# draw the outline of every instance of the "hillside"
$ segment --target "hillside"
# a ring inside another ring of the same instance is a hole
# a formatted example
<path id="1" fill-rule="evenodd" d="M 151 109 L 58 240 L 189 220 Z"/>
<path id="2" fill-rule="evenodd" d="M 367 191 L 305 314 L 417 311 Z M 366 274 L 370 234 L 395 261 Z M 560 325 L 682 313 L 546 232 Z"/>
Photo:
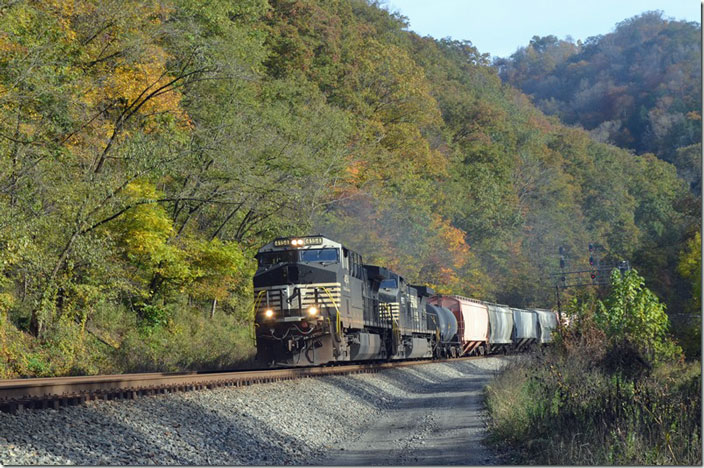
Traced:
<path id="1" fill-rule="evenodd" d="M 251 279 L 256 249 L 276 236 L 320 232 L 358 249 L 368 262 L 389 266 L 413 281 L 433 284 L 434 288 L 524 306 L 552 306 L 555 289 L 546 276 L 558 266 L 557 246 L 565 246 L 570 264 L 586 263 L 586 244 L 600 241 L 614 259 L 628 257 L 673 311 L 682 311 L 691 297 L 690 285 L 677 271 L 678 256 L 701 222 L 699 206 L 672 165 L 648 154 L 640 155 L 591 139 L 589 132 L 566 126 L 535 108 L 524 94 L 503 83 L 484 55 L 467 43 L 420 38 L 399 18 L 366 1 L 244 0 L 206 4 L 190 0 L 171 0 L 158 3 L 105 1 L 16 2 L 4 7 L 0 16 L 0 334 L 0 376 L 225 366 L 251 352 Z"/>
<path id="2" fill-rule="evenodd" d="M 589 38 L 583 43 L 559 40 L 554 36 L 534 37 L 529 44 L 506 59 L 498 59 L 495 63 L 502 79 L 525 92 L 542 111 L 559 117 L 564 123 L 581 125 L 595 138 L 641 154 L 649 152 L 675 165 L 680 176 L 690 184 L 695 194 L 701 191 L 701 28 L 698 23 L 679 21 L 663 17 L 662 11 L 652 11 L 627 19 L 617 24 L 613 32 Z"/>

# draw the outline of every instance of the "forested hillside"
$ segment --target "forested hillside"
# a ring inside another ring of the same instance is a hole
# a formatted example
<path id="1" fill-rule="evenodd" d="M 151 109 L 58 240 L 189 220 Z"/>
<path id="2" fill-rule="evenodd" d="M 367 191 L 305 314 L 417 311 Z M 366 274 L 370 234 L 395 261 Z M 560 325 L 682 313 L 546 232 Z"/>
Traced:
<path id="1" fill-rule="evenodd" d="M 677 166 L 680 176 L 689 183 L 696 194 L 701 191 L 701 28 L 699 24 L 664 18 L 661 11 L 653 11 L 623 21 L 610 33 L 588 38 L 584 43 L 559 40 L 554 36 L 534 37 L 528 46 L 520 49 L 509 58 L 495 60 L 502 79 L 530 95 L 537 107 L 569 124 L 578 124 L 589 131 L 596 139 L 630 149 L 639 154 L 649 152 Z"/>
<path id="2" fill-rule="evenodd" d="M 408 31 L 404 20 L 364 0 L 121 1 L 18 1 L 0 8 L 0 376 L 226 366 L 250 353 L 253 253 L 275 236 L 320 232 L 360 251 L 367 262 L 389 266 L 413 281 L 432 284 L 435 288 L 521 306 L 552 306 L 555 292 L 547 274 L 557 269 L 557 246 L 565 246 L 569 263 L 586 262 L 586 244 L 601 242 L 613 258 L 629 258 L 673 312 L 684 312 L 692 300 L 694 237 L 701 218 L 699 204 L 672 165 L 650 154 L 637 155 L 593 139 L 587 131 L 568 127 L 538 111 L 524 94 L 503 83 L 487 58 L 469 43 L 421 38 Z"/>

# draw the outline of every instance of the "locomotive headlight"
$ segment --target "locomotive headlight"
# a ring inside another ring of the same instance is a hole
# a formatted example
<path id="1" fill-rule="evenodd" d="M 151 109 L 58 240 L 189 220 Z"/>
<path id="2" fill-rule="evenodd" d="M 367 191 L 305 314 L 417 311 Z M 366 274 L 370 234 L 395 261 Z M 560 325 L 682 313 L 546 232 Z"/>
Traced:
<path id="1" fill-rule="evenodd" d="M 318 308 L 316 306 L 312 306 L 308 308 L 308 313 L 311 317 L 315 316 L 318 312 Z"/>
<path id="2" fill-rule="evenodd" d="M 264 312 L 265 317 L 268 318 L 272 318 L 274 314 L 274 311 L 271 309 L 266 309 Z"/>

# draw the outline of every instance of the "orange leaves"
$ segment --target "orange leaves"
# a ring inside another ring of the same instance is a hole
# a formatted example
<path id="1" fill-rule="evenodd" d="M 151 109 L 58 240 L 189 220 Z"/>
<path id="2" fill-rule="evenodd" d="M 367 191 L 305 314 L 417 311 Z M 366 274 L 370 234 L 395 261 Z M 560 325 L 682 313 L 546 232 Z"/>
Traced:
<path id="1" fill-rule="evenodd" d="M 432 228 L 437 232 L 439 238 L 451 256 L 449 260 L 454 267 L 459 269 L 466 265 L 470 249 L 469 245 L 466 243 L 464 231 L 451 225 L 448 220 L 442 218 L 440 215 L 434 214 Z"/>
<path id="2" fill-rule="evenodd" d="M 696 111 L 691 111 L 686 114 L 687 119 L 696 121 L 700 121 L 702 120 L 702 116 Z"/>
<path id="3" fill-rule="evenodd" d="M 140 2 L 108 0 L 98 2 L 86 1 L 52 0 L 41 4 L 25 14 L 21 11 L 15 12 L 16 22 L 21 20 L 23 13 L 32 22 L 42 21 L 46 23 L 45 29 L 51 27 L 51 44 L 47 44 L 44 36 L 31 37 L 39 43 L 47 67 L 52 67 L 61 87 L 65 127 L 65 134 L 57 139 L 84 164 L 96 160 L 96 155 L 104 154 L 122 137 L 138 132 L 153 132 L 165 123 L 182 128 L 188 127 L 188 117 L 182 109 L 180 92 L 172 86 L 173 75 L 168 68 L 173 58 L 166 51 L 163 44 L 163 23 L 171 10 L 170 2 Z M 11 49 L 11 45 L 0 36 L 0 52 Z"/>

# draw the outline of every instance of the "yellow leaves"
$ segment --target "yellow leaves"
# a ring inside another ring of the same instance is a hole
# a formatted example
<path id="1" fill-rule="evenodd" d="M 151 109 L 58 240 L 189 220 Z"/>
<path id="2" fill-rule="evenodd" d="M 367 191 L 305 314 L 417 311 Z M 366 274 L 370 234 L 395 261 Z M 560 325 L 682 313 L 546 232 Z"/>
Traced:
<path id="1" fill-rule="evenodd" d="M 51 70 L 45 71 L 50 76 L 60 76 L 60 91 L 65 97 L 65 139 L 59 140 L 84 163 L 93 161 L 97 155 L 121 138 L 139 132 L 154 132 L 162 125 L 188 127 L 188 119 L 181 106 L 181 94 L 168 85 L 173 78 L 168 69 L 170 57 L 162 43 L 162 24 L 173 8 L 170 1 L 156 2 L 105 0 L 99 2 L 84 0 L 48 0 L 37 5 L 13 7 L 12 14 L 4 22 L 0 19 L 0 39 L 0 59 L 18 48 L 12 41 L 17 41 L 37 52 Z M 41 36 L 35 31 L 46 31 Z"/>
<path id="2" fill-rule="evenodd" d="M 141 282 L 145 287 L 156 274 L 172 287 L 187 292 L 195 298 L 224 300 L 232 290 L 245 287 L 243 280 L 248 283 L 253 273 L 241 247 L 236 243 L 224 243 L 217 239 L 211 240 L 186 238 L 173 239 L 173 224 L 167 212 L 156 202 L 160 195 L 152 183 L 145 181 L 137 181 L 128 185 L 124 191 L 128 203 L 136 205 L 119 219 L 119 226 L 115 229 L 119 234 L 119 241 L 126 255 L 142 273 Z"/>
<path id="3" fill-rule="evenodd" d="M 14 296 L 10 293 L 0 293 L 0 317 L 4 316 L 8 312 L 15 302 Z"/>
<path id="4" fill-rule="evenodd" d="M 119 59 L 116 66 L 105 82 L 105 86 L 102 89 L 104 96 L 110 100 L 124 102 L 129 105 L 140 101 L 151 93 L 156 92 L 161 88 L 167 85 L 173 79 L 166 72 L 166 63 L 169 57 L 162 48 L 154 46 L 145 47 L 141 62 L 130 63 L 123 59 Z M 140 111 L 144 113 L 154 113 L 178 109 L 180 101 L 180 94 L 174 91 L 169 91 L 148 100 Z"/>
<path id="5" fill-rule="evenodd" d="M 191 240 L 184 246 L 187 250 L 192 273 L 192 281 L 188 288 L 190 294 L 197 298 L 224 300 L 232 289 L 243 287 L 243 280 L 249 285 L 249 279 L 253 273 L 247 266 L 243 251 L 237 243 L 224 243 L 217 239 L 209 241 L 203 240 Z"/>
<path id="6" fill-rule="evenodd" d="M 172 222 L 164 208 L 155 203 L 158 195 L 154 186 L 144 181 L 139 181 L 129 184 L 124 191 L 130 202 L 136 205 L 126 213 L 120 223 L 121 239 L 128 255 L 143 263 L 157 264 L 163 257 L 170 257 L 166 243 L 173 230 Z"/>
<path id="7" fill-rule="evenodd" d="M 0 57 L 14 53 L 19 53 L 24 51 L 25 47 L 16 42 L 12 40 L 7 32 L 0 32 Z M 0 91 L 0 95 L 5 94 Z"/>

